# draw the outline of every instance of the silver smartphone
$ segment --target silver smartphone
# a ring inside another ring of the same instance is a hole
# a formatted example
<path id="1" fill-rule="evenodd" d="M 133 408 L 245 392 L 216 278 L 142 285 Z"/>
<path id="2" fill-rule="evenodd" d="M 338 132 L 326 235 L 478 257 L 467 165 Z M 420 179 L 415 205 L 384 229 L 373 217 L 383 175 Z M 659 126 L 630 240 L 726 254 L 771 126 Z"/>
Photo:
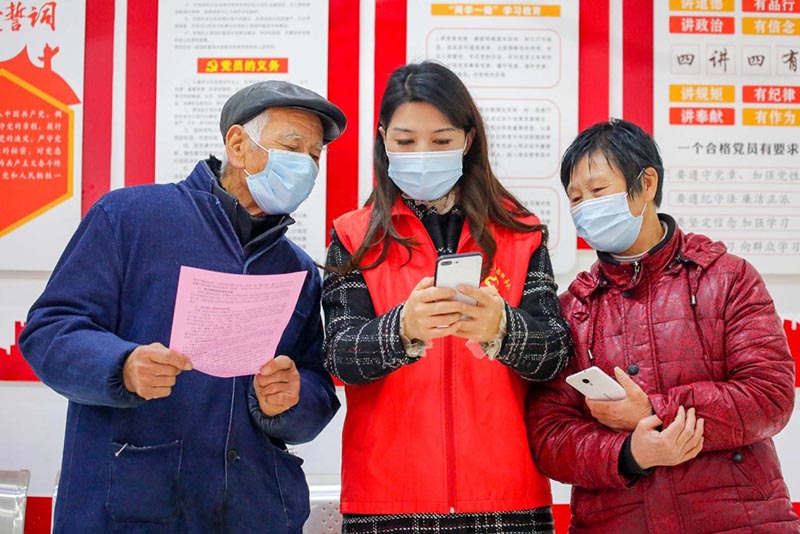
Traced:
<path id="1" fill-rule="evenodd" d="M 459 285 L 471 286 L 476 288 L 480 286 L 481 274 L 483 259 L 481 252 L 472 252 L 440 256 L 437 260 L 434 285 L 438 287 L 444 287 L 456 290 Z M 477 304 L 475 300 L 462 294 L 457 292 L 455 299 L 464 302 L 474 305 Z"/>
<path id="2" fill-rule="evenodd" d="M 626 395 L 624 388 L 615 380 L 598 367 L 594 366 L 573 374 L 566 378 L 566 382 L 585 396 L 590 399 L 597 400 L 618 400 L 623 399 Z"/>

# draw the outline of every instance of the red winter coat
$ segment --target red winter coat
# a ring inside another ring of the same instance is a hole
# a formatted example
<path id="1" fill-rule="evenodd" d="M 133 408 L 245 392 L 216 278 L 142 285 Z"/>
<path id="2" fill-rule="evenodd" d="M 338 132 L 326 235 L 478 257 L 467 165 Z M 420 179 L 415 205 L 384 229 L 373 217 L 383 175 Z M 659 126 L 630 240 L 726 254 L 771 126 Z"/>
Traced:
<path id="1" fill-rule="evenodd" d="M 747 261 L 727 253 L 724 245 L 699 235 L 683 234 L 669 216 L 660 216 L 670 227 L 671 238 L 659 249 L 635 264 L 613 264 L 605 254 L 588 272 L 582 272 L 561 297 L 563 313 L 571 325 L 576 354 L 561 378 L 541 385 L 529 398 L 527 416 L 530 442 L 537 466 L 548 476 L 573 485 L 571 534 L 646 533 L 800 533 L 800 522 L 792 509 L 772 439 L 789 421 L 795 400 L 794 367 L 782 326 L 761 277 Z M 581 395 L 565 383 L 562 377 L 595 364 L 612 376 L 614 365 L 626 370 L 649 396 L 655 413 L 667 425 L 674 420 L 679 406 L 692 407 L 705 422 L 703 451 L 694 459 L 674 467 L 657 467 L 651 474 L 632 483 L 619 475 L 618 460 L 622 445 L 629 433 L 611 431 L 592 418 Z"/>

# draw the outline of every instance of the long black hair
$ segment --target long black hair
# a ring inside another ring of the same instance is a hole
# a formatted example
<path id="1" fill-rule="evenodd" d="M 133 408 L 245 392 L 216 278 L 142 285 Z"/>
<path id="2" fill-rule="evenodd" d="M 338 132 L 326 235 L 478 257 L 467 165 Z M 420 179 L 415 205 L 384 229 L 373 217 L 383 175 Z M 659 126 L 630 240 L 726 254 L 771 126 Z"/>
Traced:
<path id="1" fill-rule="evenodd" d="M 472 144 L 463 161 L 463 173 L 458 182 L 460 203 L 472 235 L 484 253 L 484 276 L 492 265 L 496 250 L 496 243 L 488 228 L 489 221 L 519 232 L 542 231 L 546 240 L 546 225 L 527 225 L 518 219 L 532 214 L 495 178 L 490 166 L 485 128 L 479 110 L 465 85 L 452 71 L 438 63 L 427 61 L 400 67 L 391 74 L 380 105 L 378 127 L 386 129 L 399 106 L 411 102 L 423 102 L 433 105 L 457 128 L 466 133 L 475 132 Z M 347 272 L 356 269 L 366 270 L 375 267 L 385 260 L 391 243 L 395 241 L 407 249 L 409 257 L 416 242 L 414 238 L 400 236 L 394 227 L 391 218 L 392 207 L 401 191 L 388 176 L 388 159 L 383 137 L 376 128 L 373 159 L 376 184 L 365 205 L 373 207 L 365 239 L 356 250 L 343 270 Z M 378 259 L 367 265 L 360 265 L 364 257 L 373 247 L 381 245 L 382 249 Z"/>

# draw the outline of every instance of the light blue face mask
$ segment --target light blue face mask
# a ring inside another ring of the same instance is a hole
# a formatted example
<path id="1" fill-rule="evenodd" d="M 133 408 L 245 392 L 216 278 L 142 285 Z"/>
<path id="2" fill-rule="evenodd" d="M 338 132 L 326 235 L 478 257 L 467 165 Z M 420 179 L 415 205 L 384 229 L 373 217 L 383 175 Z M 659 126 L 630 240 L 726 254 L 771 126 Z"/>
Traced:
<path id="1" fill-rule="evenodd" d="M 444 196 L 452 189 L 461 177 L 463 170 L 463 160 L 464 148 L 459 150 L 418 152 L 394 152 L 386 151 L 389 160 L 388 173 L 391 180 L 411 199 L 426 201 L 435 200 Z"/>
<path id="2" fill-rule="evenodd" d="M 289 214 L 295 211 L 310 194 L 314 186 L 319 169 L 311 157 L 306 154 L 277 149 L 266 149 L 254 140 L 252 142 L 268 153 L 268 162 L 263 171 L 251 175 L 245 170 L 247 176 L 247 186 L 255 202 L 268 215 Z"/>
<path id="3" fill-rule="evenodd" d="M 626 192 L 622 192 L 593 199 L 586 200 L 575 206 L 570 210 L 578 235 L 583 238 L 594 250 L 611 253 L 620 253 L 626 251 L 632 246 L 639 234 L 643 220 L 644 207 L 639 217 L 631 215 L 628 203 L 628 196 Z"/>

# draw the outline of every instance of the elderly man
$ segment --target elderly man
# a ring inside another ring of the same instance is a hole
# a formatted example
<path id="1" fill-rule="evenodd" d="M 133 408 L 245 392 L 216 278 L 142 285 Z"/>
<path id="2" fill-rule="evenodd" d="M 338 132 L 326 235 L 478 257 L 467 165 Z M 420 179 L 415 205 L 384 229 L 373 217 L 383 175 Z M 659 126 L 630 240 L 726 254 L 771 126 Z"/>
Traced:
<path id="1" fill-rule="evenodd" d="M 309 195 L 316 178 L 321 149 L 342 134 L 347 122 L 341 110 L 312 91 L 286 82 L 266 81 L 239 90 L 223 107 L 220 124 L 228 158 L 224 168 L 214 157 L 200 162 L 183 182 L 123 189 L 107 194 L 91 208 L 61 257 L 45 290 L 31 309 L 20 343 L 24 355 L 43 382 L 70 399 L 54 532 L 153 532 L 299 532 L 309 512 L 308 490 L 299 458 L 287 452 L 285 444 L 309 441 L 321 431 L 339 407 L 331 379 L 321 364 L 320 276 L 312 260 L 285 236 L 292 212 Z M 276 354 L 255 377 L 217 378 L 194 371 L 187 357 L 168 348 L 179 270 L 184 265 L 226 273 L 271 274 L 304 271 L 308 273 L 291 320 L 282 335 Z"/>
<path id="2" fill-rule="evenodd" d="M 748 262 L 727 252 L 724 245 L 699 234 L 684 234 L 669 215 L 656 212 L 662 196 L 663 166 L 655 141 L 639 127 L 627 121 L 615 120 L 594 125 L 580 134 L 565 152 L 560 176 L 569 198 L 578 234 L 599 252 L 591 271 L 580 273 L 561 298 L 563 312 L 572 329 L 576 352 L 564 375 L 595 365 L 617 378 L 628 395 L 617 401 L 585 400 L 562 379 L 548 382 L 530 396 L 528 408 L 529 437 L 536 464 L 549 477 L 572 484 L 571 534 L 664 533 L 800 533 L 800 522 L 794 514 L 772 439 L 789 422 L 795 398 L 793 362 L 780 321 L 761 277 Z"/>

